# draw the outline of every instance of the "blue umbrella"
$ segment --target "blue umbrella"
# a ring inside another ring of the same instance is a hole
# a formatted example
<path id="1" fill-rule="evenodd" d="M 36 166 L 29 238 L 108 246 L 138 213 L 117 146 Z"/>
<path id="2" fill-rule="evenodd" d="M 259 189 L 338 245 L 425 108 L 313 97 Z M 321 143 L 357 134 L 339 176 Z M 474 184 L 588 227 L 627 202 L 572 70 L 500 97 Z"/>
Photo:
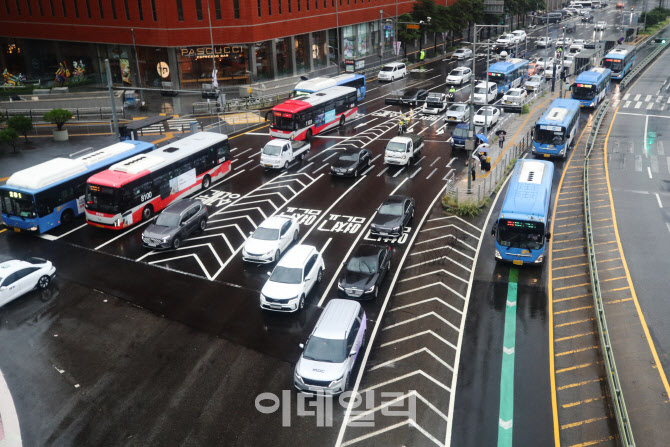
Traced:
<path id="1" fill-rule="evenodd" d="M 476 135 L 482 142 L 486 143 L 489 143 L 487 137 L 482 134 L 478 134 Z"/>

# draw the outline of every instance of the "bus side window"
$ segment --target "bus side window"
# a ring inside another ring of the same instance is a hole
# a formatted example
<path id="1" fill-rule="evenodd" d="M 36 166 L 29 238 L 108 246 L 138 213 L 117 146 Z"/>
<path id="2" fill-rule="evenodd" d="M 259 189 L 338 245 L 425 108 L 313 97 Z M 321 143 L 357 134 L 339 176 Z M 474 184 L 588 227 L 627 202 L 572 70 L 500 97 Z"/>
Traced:
<path id="1" fill-rule="evenodd" d="M 196 174 L 198 175 L 206 171 L 207 169 L 207 159 L 206 155 L 203 155 L 195 159 L 194 163 L 196 170 Z"/>
<path id="2" fill-rule="evenodd" d="M 338 99 L 335 105 L 337 115 L 338 114 L 340 114 L 346 111 L 345 103 L 345 99 Z"/>

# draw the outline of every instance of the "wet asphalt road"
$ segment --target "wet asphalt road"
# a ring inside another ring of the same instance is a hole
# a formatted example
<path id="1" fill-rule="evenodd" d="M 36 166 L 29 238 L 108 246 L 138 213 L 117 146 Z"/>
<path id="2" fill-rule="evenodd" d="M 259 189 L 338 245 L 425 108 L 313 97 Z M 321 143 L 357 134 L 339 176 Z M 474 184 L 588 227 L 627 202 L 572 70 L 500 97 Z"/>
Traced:
<path id="1" fill-rule="evenodd" d="M 267 139 L 266 128 L 232 139 L 234 163 L 230 176 L 203 194 L 213 213 L 207 233 L 187 242 L 179 252 L 150 253 L 139 246 L 140 226 L 119 234 L 84 225 L 82 221 L 52 233 L 51 241 L 11 234 L 0 234 L 0 251 L 5 257 L 39 255 L 54 261 L 60 270 L 53 289 L 43 294 L 33 293 L 2 309 L 0 366 L 12 391 L 22 425 L 25 445 L 297 445 L 333 444 L 344 413 L 336 405 L 331 427 L 318 428 L 315 417 L 296 417 L 296 396 L 292 389 L 293 366 L 300 353 L 298 344 L 306 339 L 324 303 L 335 294 L 335 273 L 353 245 L 367 238 L 367 223 L 380 202 L 391 193 L 407 194 L 417 199 L 417 216 L 425 214 L 449 174 L 463 169 L 462 154 L 455 161 L 446 140 L 452 127 L 431 118 L 411 121 L 427 140 L 422 159 L 408 169 L 386 168 L 381 162 L 383 147 L 396 131 L 398 108 L 384 105 L 384 98 L 398 88 L 414 86 L 445 92 L 444 77 L 458 62 L 438 62 L 411 73 L 406 80 L 383 86 L 372 80 L 358 120 L 315 140 L 307 160 L 290 168 L 288 175 L 260 169 L 258 151 Z M 497 405 L 502 317 L 500 313 L 506 292 L 506 267 L 496 267 L 491 256 L 480 257 L 473 290 L 473 305 L 467 319 L 462 376 L 454 423 L 454 445 L 490 445 L 497 432 Z M 297 214 L 302 221 L 301 238 L 325 252 L 325 279 L 310 296 L 305 312 L 295 315 L 275 315 L 258 310 L 258 293 L 271 267 L 243 265 L 238 251 L 245 235 L 266 216 L 275 212 Z M 546 367 L 546 294 L 542 269 L 524 271 L 519 279 L 519 311 L 518 360 L 523 362 L 514 380 L 529 385 L 516 396 L 523 402 L 515 429 L 520 439 L 551 439 L 551 426 Z M 351 147 L 363 144 L 374 153 L 373 169 L 359 179 L 332 179 L 327 170 L 333 147 Z M 289 390 L 291 427 L 283 427 L 280 411 L 262 416 L 254 407 L 254 400 L 263 391 L 279 395 Z M 364 303 L 371 323 L 379 317 L 380 302 Z M 408 246 L 401 241 L 394 252 L 393 264 L 397 266 Z M 592 38 L 593 31 L 580 26 L 575 37 Z M 492 239 L 484 238 L 483 253 L 491 253 Z M 458 100 L 466 99 L 467 89 L 458 91 Z M 477 56 L 478 67 L 483 67 L 485 56 Z M 558 161 L 555 180 L 561 175 Z M 406 241 L 417 231 L 411 228 Z M 472 430 L 474 420 L 480 429 Z"/>

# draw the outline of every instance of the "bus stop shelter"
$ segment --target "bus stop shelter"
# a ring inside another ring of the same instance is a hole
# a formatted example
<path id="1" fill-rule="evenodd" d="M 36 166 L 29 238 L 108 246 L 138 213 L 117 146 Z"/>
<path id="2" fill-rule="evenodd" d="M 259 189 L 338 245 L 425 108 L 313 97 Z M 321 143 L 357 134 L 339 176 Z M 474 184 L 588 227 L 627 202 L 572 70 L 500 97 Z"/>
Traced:
<path id="1" fill-rule="evenodd" d="M 125 140 L 129 139 L 134 140 L 138 140 L 138 132 L 142 129 L 162 123 L 163 127 L 166 132 L 170 131 L 169 127 L 168 120 L 172 119 L 172 116 L 156 116 L 147 118 L 130 122 L 130 123 L 119 125 L 119 132 L 121 140 Z"/>

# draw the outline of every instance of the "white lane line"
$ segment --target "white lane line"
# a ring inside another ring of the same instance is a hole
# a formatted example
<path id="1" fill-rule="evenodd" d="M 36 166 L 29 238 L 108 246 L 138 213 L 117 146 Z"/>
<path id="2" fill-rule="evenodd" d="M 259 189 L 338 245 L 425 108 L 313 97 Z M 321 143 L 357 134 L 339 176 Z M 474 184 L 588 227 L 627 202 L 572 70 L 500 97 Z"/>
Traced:
<path id="1" fill-rule="evenodd" d="M 659 118 L 670 119 L 670 116 L 651 114 L 645 114 L 635 113 L 625 112 L 621 112 L 618 114 L 623 115 L 637 116 L 648 117 L 652 117 Z"/>
<path id="2" fill-rule="evenodd" d="M 255 160 L 251 160 L 251 159 L 241 165 L 237 166 L 236 165 L 236 169 L 239 169 L 248 164 L 253 162 Z"/>
<path id="3" fill-rule="evenodd" d="M 323 160 L 324 162 L 336 155 L 337 155 L 337 152 L 333 152 L 332 154 L 327 157 Z"/>
<path id="4" fill-rule="evenodd" d="M 343 260 L 349 259 L 348 258 L 360 239 L 369 232 L 366 230 L 370 223 L 377 213 L 376 209 L 370 218 L 366 221 L 358 235 L 343 258 Z M 335 282 L 339 277 L 340 272 L 344 264 L 340 264 L 324 292 L 317 305 L 318 307 L 322 307 L 330 289 L 331 289 Z M 400 270 L 399 268 L 391 284 L 386 300 L 390 294 L 397 279 Z M 390 196 L 395 194 L 408 179 L 406 178 L 388 195 Z M 404 254 L 403 261 L 405 258 L 408 250 Z M 316 222 L 312 227 L 312 228 L 316 227 Z M 382 308 L 382 314 L 384 308 L 386 304 Z M 371 341 L 372 337 L 367 340 Z M 412 241 L 413 241 L 415 236 L 413 236 Z"/>
<path id="5" fill-rule="evenodd" d="M 369 173 L 375 166 L 373 165 L 371 165 L 367 170 L 362 173 L 362 175 L 365 175 Z"/>
<path id="6" fill-rule="evenodd" d="M 56 236 L 54 240 L 56 240 L 66 236 L 84 227 L 88 226 L 88 223 L 85 223 L 80 226 L 73 229 L 59 236 Z"/>
<path id="7" fill-rule="evenodd" d="M 415 172 L 410 175 L 410 178 L 414 178 L 422 169 L 422 167 L 419 167 Z"/>
<path id="8" fill-rule="evenodd" d="M 647 102 L 651 100 L 652 96 L 653 95 L 647 95 L 645 99 L 645 102 Z"/>
<path id="9" fill-rule="evenodd" d="M 354 127 L 354 129 L 357 129 L 361 127 L 365 126 L 378 119 L 379 118 L 375 118 L 366 122 L 361 123 Z"/>
<path id="10" fill-rule="evenodd" d="M 239 149 L 237 147 L 230 150 L 231 153 L 236 151 L 237 150 Z"/>
<path id="11" fill-rule="evenodd" d="M 389 168 L 389 166 L 388 166 L 382 170 L 377 176 L 378 177 L 379 177 L 386 172 Z"/>
<path id="12" fill-rule="evenodd" d="M 397 171 L 393 176 L 394 178 L 398 176 L 399 174 L 405 170 L 407 166 L 403 166 L 403 168 Z"/>
<path id="13" fill-rule="evenodd" d="M 439 155 L 430 165 L 431 168 L 441 157 Z"/>
<path id="14" fill-rule="evenodd" d="M 630 95 L 631 94 L 626 94 L 623 99 L 624 101 L 627 100 L 628 100 L 628 99 Z"/>
<path id="15" fill-rule="evenodd" d="M 446 166 L 447 168 L 451 168 L 452 163 L 456 160 L 457 157 L 453 157 Z"/>
<path id="16" fill-rule="evenodd" d="M 245 153 L 249 152 L 250 151 L 254 149 L 252 148 L 250 148 L 238 154 L 236 154 L 236 157 L 238 157 L 244 154 Z"/>
<path id="17" fill-rule="evenodd" d="M 151 219 L 143 222 L 134 226 L 132 226 L 126 231 L 113 238 L 94 248 L 94 252 L 114 241 L 124 236 L 128 233 L 141 227 L 153 221 Z"/>
<path id="18" fill-rule="evenodd" d="M 455 169 L 451 169 L 443 178 L 442 180 L 447 180 L 447 179 L 452 172 L 456 170 Z"/>
<path id="19" fill-rule="evenodd" d="M 325 163 L 325 164 L 318 168 L 313 171 L 313 173 L 315 173 L 324 168 L 330 165 L 328 164 L 330 163 Z"/>
<path id="20" fill-rule="evenodd" d="M 647 167 L 648 173 L 649 178 L 651 179 L 653 178 L 652 175 L 650 167 Z"/>
<path id="21" fill-rule="evenodd" d="M 326 209 L 312 225 L 309 230 L 305 233 L 300 242 L 302 244 L 308 236 L 328 214 L 339 202 L 341 200 L 362 181 L 366 178 L 366 176 L 362 176 L 354 183 L 342 194 Z"/>
<path id="22" fill-rule="evenodd" d="M 330 237 L 323 246 L 320 251 L 320 253 L 322 256 L 328 246 L 332 240 L 334 238 Z"/>
<path id="23" fill-rule="evenodd" d="M 662 208 L 663 208 L 663 207 L 660 197 L 658 193 L 655 194 L 655 195 L 657 199 L 659 207 Z"/>
<path id="24" fill-rule="evenodd" d="M 373 158 L 371 159 L 370 163 L 372 163 L 378 158 L 382 155 L 380 154 L 377 155 Z"/>
<path id="25" fill-rule="evenodd" d="M 307 168 L 313 164 L 315 163 L 313 162 L 311 162 L 309 163 L 299 170 L 296 172 L 302 172 L 307 169 Z"/>
<path id="26" fill-rule="evenodd" d="M 438 169 L 439 168 L 434 168 L 432 172 L 425 178 L 428 179 L 438 170 Z"/>
<path id="27" fill-rule="evenodd" d="M 642 103 L 642 102 L 639 101 L 639 103 L 638 101 L 634 107 L 634 109 L 639 109 L 641 107 Z"/>

